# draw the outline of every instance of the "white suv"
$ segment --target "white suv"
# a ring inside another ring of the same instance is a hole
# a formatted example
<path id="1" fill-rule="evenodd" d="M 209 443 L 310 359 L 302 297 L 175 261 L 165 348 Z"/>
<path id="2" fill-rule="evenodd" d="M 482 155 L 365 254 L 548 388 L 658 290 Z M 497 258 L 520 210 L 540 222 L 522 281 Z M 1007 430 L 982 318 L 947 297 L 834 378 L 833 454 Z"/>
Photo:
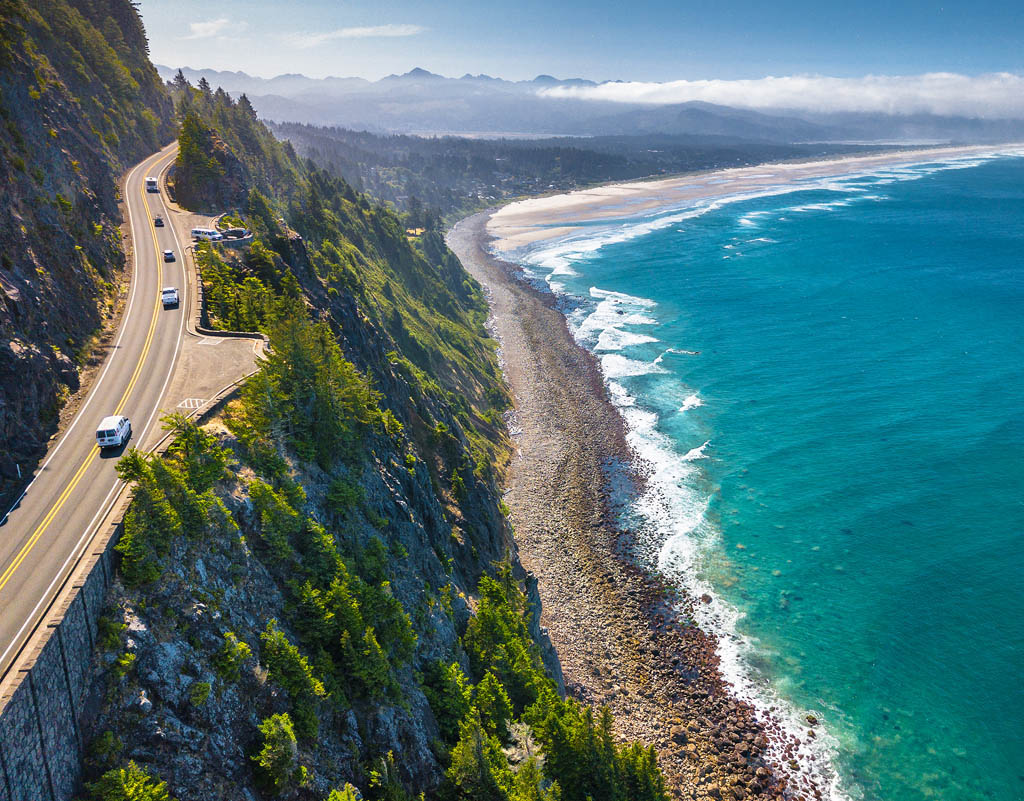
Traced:
<path id="1" fill-rule="evenodd" d="M 162 303 L 164 308 L 175 307 L 179 305 L 179 296 L 177 288 L 173 287 L 164 287 L 161 292 Z"/>
<path id="2" fill-rule="evenodd" d="M 97 444 L 101 448 L 116 448 L 125 444 L 131 436 L 132 430 L 129 418 L 122 415 L 116 415 L 103 418 L 96 431 Z"/>

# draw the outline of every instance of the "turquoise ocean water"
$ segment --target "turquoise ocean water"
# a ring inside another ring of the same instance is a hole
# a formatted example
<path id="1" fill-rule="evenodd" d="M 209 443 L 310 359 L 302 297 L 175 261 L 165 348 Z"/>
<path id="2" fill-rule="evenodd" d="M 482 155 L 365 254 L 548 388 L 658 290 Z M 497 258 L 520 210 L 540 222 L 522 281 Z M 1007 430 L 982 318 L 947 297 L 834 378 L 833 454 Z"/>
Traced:
<path id="1" fill-rule="evenodd" d="M 566 296 L 566 311 L 578 340 L 600 356 L 610 394 L 624 415 L 649 480 L 627 517 L 638 530 L 645 558 L 693 590 L 714 595 L 699 622 L 720 632 L 723 662 L 740 695 L 780 708 L 795 733 L 808 711 L 821 718 L 824 734 L 800 747 L 808 763 L 825 776 L 835 799 L 1024 799 L 1024 195 L 1024 157 L 1005 155 L 899 167 L 776 188 L 760 197 L 734 198 L 590 226 L 572 237 L 518 253 L 530 272 Z"/>

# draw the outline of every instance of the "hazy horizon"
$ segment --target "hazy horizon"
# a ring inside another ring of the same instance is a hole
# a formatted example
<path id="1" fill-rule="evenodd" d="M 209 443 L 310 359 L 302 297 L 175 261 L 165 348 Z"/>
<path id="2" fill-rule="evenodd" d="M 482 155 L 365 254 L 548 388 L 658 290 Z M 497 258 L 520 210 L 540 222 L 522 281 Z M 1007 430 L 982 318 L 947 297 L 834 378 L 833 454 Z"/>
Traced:
<path id="1" fill-rule="evenodd" d="M 958 0 L 938 8 L 924 0 L 872 1 L 848 9 L 801 0 L 791 0 L 770 6 L 745 0 L 703 8 L 648 0 L 625 11 L 607 0 L 585 5 L 574 0 L 552 6 L 536 0 L 487 6 L 444 0 L 428 7 L 405 0 L 339 5 L 323 0 L 281 6 L 263 1 L 224 0 L 211 13 L 209 5 L 190 0 L 169 4 L 140 0 L 154 63 L 235 72 L 265 79 L 296 73 L 313 79 L 356 77 L 372 81 L 418 68 L 449 77 L 484 74 L 514 82 L 545 75 L 595 81 L 600 87 L 553 87 L 538 94 L 543 97 L 661 105 L 697 100 L 752 109 L 800 109 L 817 112 L 853 111 L 907 114 L 920 113 L 987 118 L 1024 118 L 1024 23 L 1016 5 L 1006 2 L 970 3 Z"/>

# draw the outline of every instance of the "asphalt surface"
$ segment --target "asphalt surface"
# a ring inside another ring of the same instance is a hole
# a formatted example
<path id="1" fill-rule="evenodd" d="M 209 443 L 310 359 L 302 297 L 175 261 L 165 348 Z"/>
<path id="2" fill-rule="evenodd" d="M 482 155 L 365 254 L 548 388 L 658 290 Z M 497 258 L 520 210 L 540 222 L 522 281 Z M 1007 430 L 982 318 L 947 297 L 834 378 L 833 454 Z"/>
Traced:
<path id="1" fill-rule="evenodd" d="M 154 228 L 153 217 L 159 213 L 170 223 L 163 193 L 146 193 L 143 178 L 160 175 L 176 155 L 176 143 L 143 161 L 128 174 L 125 195 L 134 253 L 133 274 L 123 316 L 112 347 L 90 392 L 63 436 L 53 445 L 21 498 L 0 527 L 0 677 L 6 674 L 18 652 L 117 495 L 120 485 L 114 468 L 123 449 L 100 453 L 95 444 L 95 430 L 101 418 L 122 413 L 131 419 L 133 435 L 126 447 L 151 448 L 163 437 L 159 414 L 186 338 L 186 320 L 192 291 L 186 279 L 183 247 L 188 246 L 172 224 Z M 163 309 L 159 296 L 162 286 L 177 286 L 182 300 L 177 308 Z M 165 263 L 161 253 L 173 249 L 176 261 Z"/>

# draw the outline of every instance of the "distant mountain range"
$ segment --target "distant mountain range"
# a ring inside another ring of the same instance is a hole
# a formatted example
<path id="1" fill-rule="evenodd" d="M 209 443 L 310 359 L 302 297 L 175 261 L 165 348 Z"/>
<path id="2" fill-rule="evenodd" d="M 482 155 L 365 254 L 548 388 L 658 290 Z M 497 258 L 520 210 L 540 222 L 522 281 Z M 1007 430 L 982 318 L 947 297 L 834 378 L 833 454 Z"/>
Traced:
<path id="1" fill-rule="evenodd" d="M 236 96 L 245 92 L 263 119 L 337 126 L 380 133 L 450 134 L 476 136 L 598 136 L 653 135 L 691 136 L 735 141 L 776 143 L 860 141 L 865 142 L 993 142 L 1024 138 L 1024 120 L 989 120 L 919 114 L 841 113 L 818 114 L 800 109 L 768 113 L 701 102 L 660 106 L 541 96 L 540 90 L 557 86 L 597 86 L 595 82 L 580 78 L 560 79 L 544 74 L 527 81 L 509 81 L 483 74 L 449 78 L 418 68 L 401 75 L 389 75 L 377 81 L 351 77 L 312 78 L 299 74 L 284 74 L 268 79 L 237 72 L 182 68 L 185 77 L 194 85 L 202 78 Z M 156 65 L 164 80 L 172 79 L 177 68 Z"/>

